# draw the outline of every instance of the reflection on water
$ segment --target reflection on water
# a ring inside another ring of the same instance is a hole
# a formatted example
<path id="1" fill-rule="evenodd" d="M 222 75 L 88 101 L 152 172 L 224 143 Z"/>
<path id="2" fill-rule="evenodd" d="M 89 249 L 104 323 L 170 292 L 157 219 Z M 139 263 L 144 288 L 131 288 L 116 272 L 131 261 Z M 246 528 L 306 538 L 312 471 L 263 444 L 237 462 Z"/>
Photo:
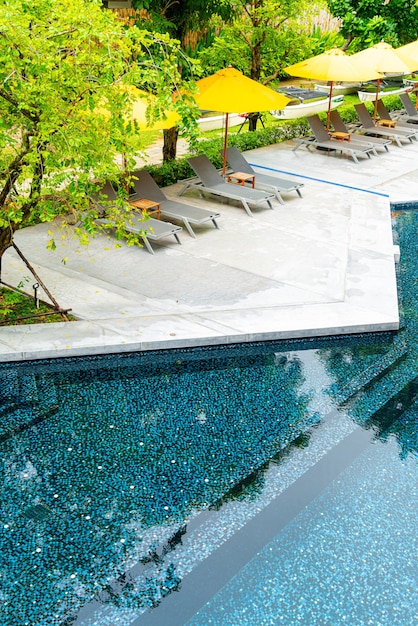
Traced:
<path id="1" fill-rule="evenodd" d="M 5 365 L 0 367 L 0 442 L 2 459 L 1 578 L 2 625 L 72 623 L 83 605 L 123 607 L 126 625 L 144 608 L 158 605 L 162 598 L 178 588 L 187 566 L 177 558 L 193 531 L 207 526 L 212 531 L 227 509 L 235 512 L 223 537 L 213 536 L 197 549 L 195 540 L 188 558 L 190 567 L 206 555 L 211 540 L 215 547 L 244 522 L 244 516 L 264 498 L 272 466 L 282 467 L 290 484 L 303 464 L 313 462 L 312 432 L 326 424 L 329 442 L 336 429 L 353 429 L 356 422 L 375 429 L 376 437 L 397 439 L 402 459 L 417 451 L 416 416 L 404 415 L 416 394 L 416 240 L 417 220 L 414 212 L 397 216 L 396 225 L 402 251 L 402 265 L 399 278 L 402 295 L 402 329 L 399 333 L 281 343 L 141 355 Z M 397 421 L 386 417 L 391 410 Z"/>
<path id="2" fill-rule="evenodd" d="M 309 504 L 271 541 L 187 622 L 187 626 L 205 626 L 209 624 L 227 624 L 231 626 L 245 626 L 279 624 L 330 624 L 340 626 L 344 624 L 411 625 L 415 623 L 418 598 L 417 542 L 416 538 L 418 499 L 418 466 L 416 457 L 410 455 L 401 462 L 396 439 L 386 433 L 383 440 L 371 445 L 330 483 L 329 487 Z M 418 408 L 416 403 L 406 419 L 417 420 Z"/>
<path id="3" fill-rule="evenodd" d="M 149 606 L 179 583 L 171 563 L 165 564 L 164 553 L 175 548 L 178 525 L 192 513 L 238 496 L 244 487 L 237 485 L 320 418 L 309 410 L 309 393 L 301 390 L 303 375 L 301 363 L 294 354 L 278 360 L 272 354 L 220 360 L 209 369 L 207 362 L 177 360 L 167 365 L 134 365 L 131 359 L 127 366 L 102 368 L 95 375 L 87 370 L 62 373 L 53 366 L 21 372 L 16 367 L 5 369 L 9 383 L 3 395 L 2 453 L 3 459 L 4 541 L 7 548 L 3 553 L 10 618 L 18 623 L 46 614 L 57 606 L 57 586 L 60 611 L 66 611 L 71 602 L 84 603 L 99 591 L 101 601 L 118 602 L 130 589 L 128 582 L 119 584 L 129 561 L 154 562 L 153 579 L 134 606 Z M 37 604 L 15 611 L 23 590 L 38 599 Z M 262 489 L 262 476 L 250 480 L 245 492 Z M 18 402 L 23 394 L 27 401 Z"/>

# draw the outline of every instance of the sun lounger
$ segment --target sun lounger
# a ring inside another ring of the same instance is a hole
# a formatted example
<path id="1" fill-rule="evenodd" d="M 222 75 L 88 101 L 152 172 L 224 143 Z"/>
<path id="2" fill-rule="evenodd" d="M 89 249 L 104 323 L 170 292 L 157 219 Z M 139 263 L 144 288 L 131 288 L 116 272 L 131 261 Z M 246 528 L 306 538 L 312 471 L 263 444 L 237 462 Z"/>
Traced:
<path id="1" fill-rule="evenodd" d="M 306 118 L 311 128 L 314 138 L 310 145 L 307 144 L 308 149 L 312 147 L 330 151 L 338 151 L 352 157 L 355 162 L 359 164 L 358 156 L 364 156 L 370 158 L 372 154 L 378 155 L 375 149 L 373 146 L 366 146 L 360 142 L 344 140 L 330 138 L 318 115 L 314 114 Z"/>
<path id="2" fill-rule="evenodd" d="M 398 95 L 403 105 L 407 115 L 408 123 L 418 123 L 418 111 L 411 100 L 408 93 L 402 93 Z"/>
<path id="3" fill-rule="evenodd" d="M 360 142 L 373 147 L 378 148 L 382 148 L 389 152 L 389 145 L 391 145 L 391 139 L 367 136 L 356 131 L 354 133 L 350 131 L 343 121 L 338 110 L 332 110 L 330 113 L 330 117 L 332 125 L 335 131 L 339 132 L 348 133 L 350 134 L 350 138 L 354 139 L 356 142 Z"/>
<path id="4" fill-rule="evenodd" d="M 170 219 L 181 221 L 184 225 L 192 237 L 196 237 L 191 224 L 199 226 L 211 222 L 218 229 L 217 219 L 221 216 L 219 212 L 213 211 L 179 202 L 168 199 L 147 170 L 137 170 L 132 175 L 132 181 L 135 192 L 130 198 L 130 202 L 140 198 L 144 198 L 152 200 L 156 202 L 160 205 L 160 211 L 161 215 Z"/>
<path id="5" fill-rule="evenodd" d="M 184 186 L 180 193 L 181 196 L 188 188 L 195 188 L 202 192 L 207 192 L 225 198 L 236 200 L 240 202 L 249 216 L 253 216 L 249 204 L 256 204 L 267 203 L 270 209 L 274 209 L 272 202 L 275 198 L 275 194 L 255 189 L 232 183 L 225 182 L 212 163 L 205 154 L 187 160 L 200 180 L 197 183 L 190 179 L 184 182 Z"/>
<path id="6" fill-rule="evenodd" d="M 158 241 L 172 235 L 180 245 L 178 233 L 182 231 L 182 227 L 167 222 L 152 218 L 144 220 L 142 216 L 133 213 L 124 223 L 124 228 L 127 232 L 135 234 L 141 238 L 150 254 L 155 254 L 149 240 Z M 98 210 L 99 216 L 96 222 L 103 225 L 111 225 L 113 222 L 106 217 L 106 213 L 109 208 L 116 206 L 118 197 L 111 183 L 108 180 L 101 190 L 90 195 L 92 201 Z"/>
<path id="7" fill-rule="evenodd" d="M 241 153 L 236 147 L 231 147 L 227 149 L 227 161 L 231 168 L 237 172 L 242 172 L 256 176 L 255 177 L 255 188 L 271 190 L 275 193 L 276 197 L 281 204 L 285 204 L 284 203 L 281 193 L 295 191 L 302 198 L 301 189 L 305 184 L 299 182 L 295 182 L 274 176 L 256 172 Z M 223 157 L 224 152 L 222 149 L 221 153 Z"/>
<path id="8" fill-rule="evenodd" d="M 364 129 L 365 133 L 393 139 L 399 147 L 403 146 L 402 141 L 407 142 L 411 142 L 416 137 L 416 133 L 413 129 L 410 131 L 403 129 L 392 128 L 376 125 L 372 117 L 364 104 L 364 103 L 354 105 L 363 129 Z"/>
<path id="9" fill-rule="evenodd" d="M 106 181 L 102 188 L 98 191 L 90 192 L 89 196 L 91 201 L 97 209 L 100 217 L 104 216 L 108 209 L 113 208 L 117 206 L 117 202 L 118 197 L 110 181 Z"/>
<path id="10" fill-rule="evenodd" d="M 399 129 L 401 128 L 406 129 L 410 131 L 414 129 L 409 124 L 409 120 L 404 120 L 394 117 L 388 110 L 382 100 L 378 100 L 377 106 L 377 110 L 380 120 L 385 120 L 394 121 L 396 125 L 395 128 Z M 418 123 L 418 116 L 417 118 L 414 123 Z"/>

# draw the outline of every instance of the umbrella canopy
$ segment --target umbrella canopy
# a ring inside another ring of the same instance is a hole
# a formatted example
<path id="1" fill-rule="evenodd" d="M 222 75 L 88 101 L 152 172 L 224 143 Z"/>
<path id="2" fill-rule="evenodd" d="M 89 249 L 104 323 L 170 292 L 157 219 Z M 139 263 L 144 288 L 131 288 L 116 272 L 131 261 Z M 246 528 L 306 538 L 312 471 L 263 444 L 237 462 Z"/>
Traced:
<path id="1" fill-rule="evenodd" d="M 134 131 L 155 131 L 167 129 L 176 125 L 181 119 L 179 114 L 172 109 L 162 112 L 159 108 L 159 115 L 163 115 L 159 119 L 155 119 L 154 111 L 157 107 L 157 100 L 154 96 L 131 85 L 120 85 L 118 84 L 108 91 L 103 97 L 99 106 L 95 108 L 93 112 L 89 111 L 89 114 L 95 116 L 99 114 L 109 121 L 112 114 L 109 105 L 110 100 L 115 102 L 114 98 L 119 98 L 115 101 L 121 104 L 117 107 L 117 119 L 121 121 L 121 131 L 123 136 L 124 130 L 129 124 L 136 124 Z M 123 169 L 126 169 L 125 150 L 122 154 Z"/>
<path id="2" fill-rule="evenodd" d="M 330 88 L 328 112 L 327 117 L 327 129 L 328 131 L 331 107 L 333 83 L 338 81 L 345 82 L 361 82 L 376 79 L 382 75 L 374 69 L 356 62 L 354 56 L 349 56 L 343 51 L 337 48 L 333 48 L 319 55 L 285 68 L 286 72 L 291 75 L 310 79 L 326 81 L 330 83 Z"/>
<path id="3" fill-rule="evenodd" d="M 372 69 L 381 74 L 409 74 L 411 70 L 405 62 L 400 57 L 397 50 L 390 45 L 383 41 L 359 52 L 353 54 L 351 58 L 360 64 L 368 64 Z"/>
<path id="4" fill-rule="evenodd" d="M 332 82 L 360 82 L 377 78 L 381 75 L 378 72 L 366 67 L 362 66 L 354 61 L 354 55 L 350 56 L 340 49 L 334 48 L 321 54 L 285 68 L 286 72 L 294 76 Z"/>
<path id="5" fill-rule="evenodd" d="M 282 109 L 291 100 L 256 81 L 245 76 L 233 67 L 229 67 L 218 71 L 210 76 L 197 81 L 198 93 L 194 97 L 199 108 L 226 113 L 224 141 L 224 151 L 223 174 L 226 169 L 226 154 L 228 131 L 228 119 L 229 113 L 246 113 L 262 111 L 273 109 Z"/>
<path id="6" fill-rule="evenodd" d="M 401 58 L 409 67 L 412 74 L 418 73 L 418 40 L 417 40 L 396 49 L 396 52 Z M 416 100 L 416 107 L 418 110 L 418 97 Z M 417 81 L 418 84 L 418 78 Z"/>
<path id="7" fill-rule="evenodd" d="M 396 52 L 403 62 L 407 64 L 409 68 L 412 73 L 416 73 L 418 70 L 418 40 L 417 40 L 410 43 L 395 49 Z"/>
<path id="8" fill-rule="evenodd" d="M 382 42 L 354 54 L 351 58 L 358 63 L 371 68 L 382 75 L 388 75 L 392 74 L 396 75 L 405 74 L 409 74 L 411 70 L 408 65 L 404 62 L 395 49 L 389 44 Z M 377 79 L 376 90 L 376 96 L 374 106 L 374 120 L 377 116 L 377 106 L 379 89 L 382 77 Z"/>
<path id="9" fill-rule="evenodd" d="M 150 107 L 147 101 L 149 100 L 149 95 L 136 89 L 137 93 L 136 96 L 132 103 L 132 110 L 131 114 L 133 120 L 137 123 L 141 130 L 162 130 L 171 128 L 180 122 L 180 117 L 178 113 L 172 110 L 166 111 L 162 119 L 151 121 L 149 114 L 149 109 Z M 126 117 L 127 121 L 129 120 L 129 113 Z"/>
<path id="10" fill-rule="evenodd" d="M 152 111 L 156 100 L 154 96 L 131 85 L 121 85 L 116 88 L 128 94 L 129 98 L 129 102 L 124 109 L 122 116 L 126 124 L 130 122 L 136 123 L 141 131 L 160 130 L 171 128 L 177 124 L 180 120 L 179 114 L 173 110 L 164 111 L 164 116 L 157 120 L 153 119 Z"/>

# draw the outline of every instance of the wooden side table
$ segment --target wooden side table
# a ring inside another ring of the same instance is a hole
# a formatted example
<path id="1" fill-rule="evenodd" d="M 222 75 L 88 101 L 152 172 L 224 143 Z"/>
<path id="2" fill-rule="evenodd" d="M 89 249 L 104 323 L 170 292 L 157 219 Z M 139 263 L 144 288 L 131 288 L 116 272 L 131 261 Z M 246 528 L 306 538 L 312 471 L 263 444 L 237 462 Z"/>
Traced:
<path id="1" fill-rule="evenodd" d="M 253 189 L 255 185 L 255 174 L 251 174 L 243 172 L 235 172 L 227 175 L 227 182 L 236 184 L 244 186 L 245 182 L 251 182 Z"/>
<path id="2" fill-rule="evenodd" d="M 381 119 L 376 122 L 376 124 L 379 126 L 391 128 L 396 128 L 396 121 L 394 120 Z"/>
<path id="3" fill-rule="evenodd" d="M 146 212 L 148 215 L 152 215 L 156 214 L 158 219 L 160 219 L 160 203 L 154 201 L 143 198 L 131 201 L 130 202 L 131 206 L 132 206 Z"/>
<path id="4" fill-rule="evenodd" d="M 337 131 L 330 131 L 329 134 L 330 138 L 332 138 L 341 141 L 350 141 L 351 137 L 350 133 Z"/>

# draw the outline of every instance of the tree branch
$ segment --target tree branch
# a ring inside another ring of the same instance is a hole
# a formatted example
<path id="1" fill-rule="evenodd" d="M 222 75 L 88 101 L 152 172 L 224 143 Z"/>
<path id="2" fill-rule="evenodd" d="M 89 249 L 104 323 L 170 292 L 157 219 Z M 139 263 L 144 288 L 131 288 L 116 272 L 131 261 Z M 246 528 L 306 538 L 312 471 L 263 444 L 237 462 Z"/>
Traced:
<path id="1" fill-rule="evenodd" d="M 344 51 L 346 51 L 350 44 L 355 38 L 355 35 L 349 35 L 345 41 L 341 49 Z"/>
<path id="2" fill-rule="evenodd" d="M 38 198 L 41 190 L 44 168 L 44 162 L 42 154 L 43 143 L 38 143 L 37 148 L 37 152 L 39 157 L 38 162 L 34 168 L 31 185 L 31 188 L 29 198 L 33 198 L 36 194 Z"/>
<path id="3" fill-rule="evenodd" d="M 275 71 L 274 73 L 267 77 L 266 76 L 262 84 L 265 85 L 266 85 L 277 78 L 279 76 L 280 72 L 280 68 Z"/>
<path id="4" fill-rule="evenodd" d="M 24 165 L 26 155 L 31 151 L 30 140 L 30 134 L 23 137 L 23 143 L 24 147 L 20 153 L 15 158 L 6 170 L 6 181 L 0 193 L 0 207 L 3 207 Z"/>
<path id="5" fill-rule="evenodd" d="M 65 35 L 73 33 L 78 31 L 78 29 L 74 27 L 66 30 L 62 31 L 58 33 L 53 34 L 46 36 L 46 39 L 51 39 Z"/>
<path id="6" fill-rule="evenodd" d="M 0 97 L 7 101 L 11 104 L 22 113 L 22 114 L 36 124 L 39 120 L 39 116 L 23 108 L 19 108 L 19 102 L 7 91 L 0 87 Z"/>

